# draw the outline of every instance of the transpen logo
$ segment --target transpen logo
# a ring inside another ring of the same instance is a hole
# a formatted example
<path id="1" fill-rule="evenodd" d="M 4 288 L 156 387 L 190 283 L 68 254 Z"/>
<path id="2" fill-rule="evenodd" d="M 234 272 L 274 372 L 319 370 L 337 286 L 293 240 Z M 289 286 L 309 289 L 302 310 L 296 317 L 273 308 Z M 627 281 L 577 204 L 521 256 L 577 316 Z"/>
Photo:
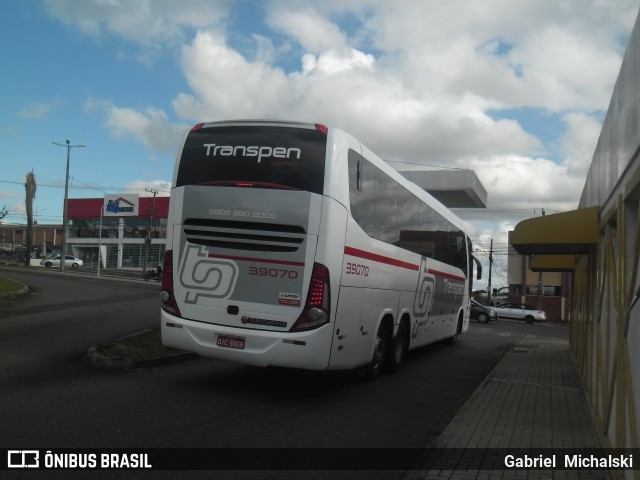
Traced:
<path id="1" fill-rule="evenodd" d="M 433 297 L 435 290 L 435 279 L 432 275 L 428 275 L 427 272 L 426 260 L 423 256 L 421 260 L 420 275 L 414 301 L 414 315 L 417 317 L 425 317 L 431 309 L 433 301 Z"/>
<path id="2" fill-rule="evenodd" d="M 435 288 L 435 282 L 432 277 L 424 276 L 419 283 L 414 302 L 414 315 L 417 317 L 421 317 L 426 315 L 430 311 L 433 300 L 433 295 Z"/>
<path id="3" fill-rule="evenodd" d="M 263 158 L 270 158 L 287 159 L 294 158 L 299 160 L 301 156 L 301 150 L 298 148 L 274 147 L 268 146 L 258 146 L 254 145 L 250 146 L 236 145 L 237 146 L 210 144 L 202 144 L 206 149 L 206 156 L 241 157 L 256 157 L 259 164 Z"/>
<path id="4" fill-rule="evenodd" d="M 198 304 L 200 297 L 206 297 L 219 299 L 228 297 L 233 292 L 237 278 L 238 266 L 234 261 L 209 258 L 207 250 L 203 247 L 189 244 L 185 248 L 180 269 L 179 280 L 181 284 L 187 291 L 184 301 L 189 304 Z"/>

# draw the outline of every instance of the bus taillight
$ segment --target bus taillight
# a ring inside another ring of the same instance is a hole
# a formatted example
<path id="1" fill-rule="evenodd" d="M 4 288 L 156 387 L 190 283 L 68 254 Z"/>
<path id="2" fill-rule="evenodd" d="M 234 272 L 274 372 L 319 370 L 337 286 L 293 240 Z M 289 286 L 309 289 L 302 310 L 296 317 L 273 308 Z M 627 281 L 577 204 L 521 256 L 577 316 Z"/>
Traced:
<path id="1" fill-rule="evenodd" d="M 163 261 L 163 267 L 162 290 L 160 295 L 162 308 L 169 313 L 176 316 L 181 316 L 180 312 L 174 297 L 173 288 L 173 259 L 172 250 L 168 250 L 164 252 Z"/>
<path id="2" fill-rule="evenodd" d="M 314 263 L 307 299 L 302 313 L 292 327 L 290 331 L 302 331 L 317 328 L 329 322 L 330 312 L 330 275 L 327 267 L 318 263 Z"/>
<path id="3" fill-rule="evenodd" d="M 328 127 L 324 125 L 320 124 L 315 124 L 315 126 L 316 130 L 326 135 L 328 132 Z"/>

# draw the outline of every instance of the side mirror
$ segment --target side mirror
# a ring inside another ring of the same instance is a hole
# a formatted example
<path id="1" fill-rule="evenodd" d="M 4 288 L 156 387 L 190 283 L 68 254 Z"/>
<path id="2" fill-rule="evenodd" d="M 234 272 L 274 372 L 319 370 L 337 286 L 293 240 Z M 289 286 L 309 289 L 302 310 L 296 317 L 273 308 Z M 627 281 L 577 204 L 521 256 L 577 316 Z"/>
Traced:
<path id="1" fill-rule="evenodd" d="M 473 255 L 471 255 L 471 257 L 475 263 L 476 265 L 477 276 L 476 279 L 480 280 L 482 277 L 482 266 L 479 260 Z"/>

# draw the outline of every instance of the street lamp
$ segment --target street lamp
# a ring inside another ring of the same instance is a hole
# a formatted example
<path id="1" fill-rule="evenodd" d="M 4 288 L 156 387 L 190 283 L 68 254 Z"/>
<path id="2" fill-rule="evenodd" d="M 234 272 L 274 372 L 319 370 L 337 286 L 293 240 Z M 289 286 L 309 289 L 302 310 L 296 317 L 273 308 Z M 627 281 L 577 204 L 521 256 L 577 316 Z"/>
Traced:
<path id="1" fill-rule="evenodd" d="M 60 271 L 64 271 L 66 254 L 66 245 L 68 222 L 68 212 L 67 208 L 68 198 L 69 166 L 70 162 L 70 152 L 71 148 L 81 148 L 87 146 L 83 144 L 75 145 L 71 145 L 69 140 L 66 140 L 66 145 L 53 141 L 51 142 L 55 145 L 65 147 L 67 148 L 66 166 L 65 187 L 63 211 L 63 225 L 60 266 Z"/>

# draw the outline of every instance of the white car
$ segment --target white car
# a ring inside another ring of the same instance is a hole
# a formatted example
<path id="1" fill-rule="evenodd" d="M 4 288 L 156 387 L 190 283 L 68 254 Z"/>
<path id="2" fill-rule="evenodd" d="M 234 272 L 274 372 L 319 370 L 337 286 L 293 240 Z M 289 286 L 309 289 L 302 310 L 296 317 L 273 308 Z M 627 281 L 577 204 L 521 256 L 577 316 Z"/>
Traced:
<path id="1" fill-rule="evenodd" d="M 65 267 L 79 268 L 83 266 L 83 260 L 70 255 L 65 255 Z M 60 255 L 57 255 L 43 260 L 39 263 L 46 267 L 60 267 Z"/>
<path id="2" fill-rule="evenodd" d="M 520 303 L 504 303 L 493 307 L 498 315 L 499 318 L 508 318 L 524 320 L 528 323 L 540 322 L 544 322 L 547 320 L 545 312 L 533 306 Z"/>

